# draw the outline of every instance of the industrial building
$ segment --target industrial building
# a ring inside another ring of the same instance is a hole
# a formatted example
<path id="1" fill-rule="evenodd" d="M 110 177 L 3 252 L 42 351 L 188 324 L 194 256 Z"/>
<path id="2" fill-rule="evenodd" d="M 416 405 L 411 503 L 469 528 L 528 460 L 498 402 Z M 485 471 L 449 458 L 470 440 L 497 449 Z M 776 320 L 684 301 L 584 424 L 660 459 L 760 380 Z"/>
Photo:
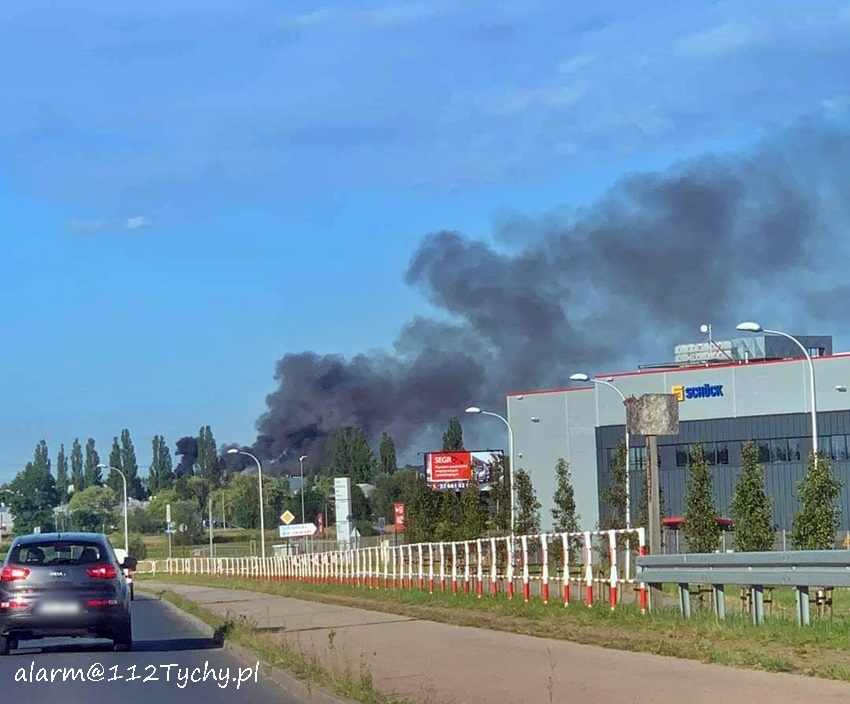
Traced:
<path id="1" fill-rule="evenodd" d="M 779 530 L 790 529 L 797 509 L 796 488 L 804 475 L 812 446 L 810 369 L 807 359 L 791 339 L 765 334 L 724 341 L 713 341 L 677 346 L 672 362 L 642 366 L 634 371 L 593 377 L 615 386 L 626 398 L 647 393 L 673 393 L 679 398 L 680 424 L 678 436 L 658 437 L 661 482 L 666 516 L 683 515 L 689 451 L 694 443 L 702 443 L 711 467 L 718 510 L 726 518 L 740 470 L 742 446 L 748 441 L 757 443 L 766 472 L 766 487 L 774 503 L 774 521 Z M 599 494 L 607 486 L 612 456 L 625 435 L 625 407 L 616 390 L 595 381 L 572 384 L 566 378 L 564 388 L 513 393 L 507 397 L 508 421 L 513 429 L 515 465 L 530 472 L 541 506 L 542 527 L 550 527 L 556 463 L 560 457 L 569 461 L 582 529 L 594 529 L 605 510 Z M 833 471 L 843 484 L 841 499 L 841 531 L 850 529 L 850 364 L 850 353 L 833 354 L 831 336 L 796 336 L 811 355 L 814 365 L 819 448 L 831 455 Z M 631 437 L 630 484 L 632 515 L 636 513 L 646 469 L 645 438 Z"/>

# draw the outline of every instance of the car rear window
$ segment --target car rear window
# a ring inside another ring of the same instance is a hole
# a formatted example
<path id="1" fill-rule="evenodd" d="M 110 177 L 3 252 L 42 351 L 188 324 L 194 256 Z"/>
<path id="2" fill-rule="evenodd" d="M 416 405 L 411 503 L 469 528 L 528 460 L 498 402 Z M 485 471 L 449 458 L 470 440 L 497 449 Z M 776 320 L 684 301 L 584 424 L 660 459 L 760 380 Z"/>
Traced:
<path id="1" fill-rule="evenodd" d="M 104 548 L 96 543 L 80 541 L 47 541 L 39 543 L 29 543 L 12 548 L 9 558 L 9 563 L 20 565 L 48 566 L 63 565 L 93 564 L 109 560 Z"/>

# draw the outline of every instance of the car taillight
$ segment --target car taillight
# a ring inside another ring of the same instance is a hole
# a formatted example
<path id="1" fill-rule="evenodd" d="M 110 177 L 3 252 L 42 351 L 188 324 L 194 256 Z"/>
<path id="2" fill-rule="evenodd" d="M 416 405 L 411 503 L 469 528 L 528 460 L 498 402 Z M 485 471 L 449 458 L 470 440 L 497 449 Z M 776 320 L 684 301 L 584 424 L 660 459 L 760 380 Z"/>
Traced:
<path id="1" fill-rule="evenodd" d="M 114 606 L 118 604 L 118 600 L 87 600 L 87 607 L 103 607 Z"/>
<path id="2" fill-rule="evenodd" d="M 10 582 L 18 580 L 23 580 L 27 579 L 30 573 L 29 569 L 17 567 L 5 566 L 0 574 L 0 581 L 6 582 Z"/>
<path id="3" fill-rule="evenodd" d="M 26 608 L 29 606 L 28 602 L 22 601 L 10 601 L 6 602 L 0 602 L 0 609 L 13 609 Z"/>
<path id="4" fill-rule="evenodd" d="M 109 563 L 104 565 L 96 565 L 87 568 L 87 573 L 91 578 L 98 579 L 112 579 L 116 578 L 117 574 L 115 567 Z"/>

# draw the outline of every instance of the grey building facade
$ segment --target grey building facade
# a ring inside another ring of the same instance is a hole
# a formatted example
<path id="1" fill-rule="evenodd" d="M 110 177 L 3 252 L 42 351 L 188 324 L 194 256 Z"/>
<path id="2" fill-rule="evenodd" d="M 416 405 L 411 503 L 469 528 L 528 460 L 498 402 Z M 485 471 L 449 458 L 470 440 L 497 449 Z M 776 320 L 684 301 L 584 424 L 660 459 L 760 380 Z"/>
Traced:
<path id="1" fill-rule="evenodd" d="M 766 486 L 774 502 L 774 521 L 779 529 L 790 529 L 798 506 L 795 489 L 804 476 L 812 445 L 809 368 L 800 351 L 785 345 L 773 346 L 769 338 L 749 338 L 725 343 L 707 359 L 699 351 L 677 350 L 677 362 L 633 372 L 596 376 L 613 384 L 628 397 L 649 393 L 675 393 L 680 399 L 680 434 L 658 438 L 660 471 L 666 517 L 683 515 L 689 452 L 693 443 L 702 443 L 711 466 L 718 509 L 725 518 L 741 468 L 741 446 L 750 440 L 757 444 L 766 472 Z M 510 394 L 507 398 L 508 418 L 514 432 L 514 464 L 529 471 L 540 501 L 543 528 L 551 526 L 552 497 L 555 490 L 555 464 L 560 457 L 569 461 L 582 529 L 593 529 L 606 510 L 599 493 L 607 486 L 612 456 L 625 434 L 625 409 L 617 392 L 603 385 L 586 382 L 575 387 Z M 841 530 L 850 530 L 850 391 L 850 354 L 831 354 L 831 337 L 804 338 L 814 357 L 819 447 L 831 455 L 833 471 L 843 484 L 841 503 Z M 645 438 L 632 436 L 630 458 L 632 516 L 636 516 L 646 468 Z"/>

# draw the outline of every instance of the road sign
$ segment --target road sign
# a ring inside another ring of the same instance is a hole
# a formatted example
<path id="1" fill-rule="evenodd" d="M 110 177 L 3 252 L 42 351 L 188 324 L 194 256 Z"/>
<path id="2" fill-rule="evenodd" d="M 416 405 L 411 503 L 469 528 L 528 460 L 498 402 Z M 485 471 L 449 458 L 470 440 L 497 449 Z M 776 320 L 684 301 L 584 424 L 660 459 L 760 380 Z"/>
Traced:
<path id="1" fill-rule="evenodd" d="M 166 523 L 170 525 L 172 523 L 171 510 L 171 505 L 169 502 L 166 506 Z"/>
<path id="2" fill-rule="evenodd" d="M 188 528 L 187 524 L 183 523 L 181 523 L 179 527 L 179 531 L 182 533 L 183 533 L 187 532 Z"/>
<path id="3" fill-rule="evenodd" d="M 405 504 L 401 502 L 395 502 L 394 505 L 394 511 L 395 527 L 396 531 L 404 531 L 405 515 Z"/>
<path id="4" fill-rule="evenodd" d="M 380 535 L 384 535 L 385 534 L 386 524 L 386 519 L 382 516 L 378 518 L 378 530 Z"/>
<path id="5" fill-rule="evenodd" d="M 280 517 L 281 521 L 286 525 L 290 525 L 295 519 L 295 515 L 288 510 L 286 510 Z"/>
<path id="6" fill-rule="evenodd" d="M 317 531 L 317 526 L 311 522 L 307 524 L 295 524 L 279 526 L 279 534 L 281 538 L 306 537 L 314 535 Z"/>

